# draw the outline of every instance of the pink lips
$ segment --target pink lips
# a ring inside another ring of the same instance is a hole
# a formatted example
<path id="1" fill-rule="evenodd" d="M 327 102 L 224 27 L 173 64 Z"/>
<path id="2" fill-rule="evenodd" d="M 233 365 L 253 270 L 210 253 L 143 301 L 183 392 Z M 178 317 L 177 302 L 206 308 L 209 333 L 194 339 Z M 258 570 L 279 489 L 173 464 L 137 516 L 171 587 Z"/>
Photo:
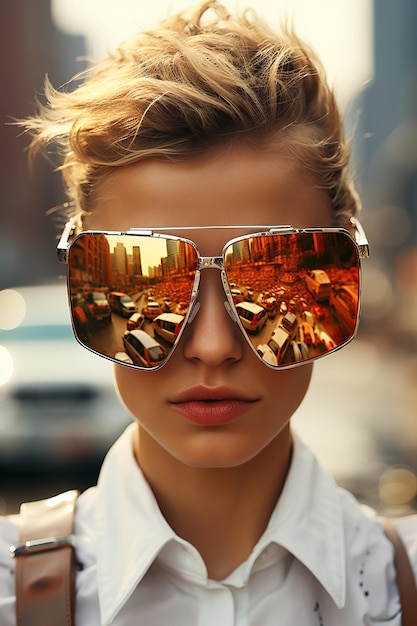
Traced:
<path id="1" fill-rule="evenodd" d="M 250 408 L 258 400 L 245 395 L 240 392 L 226 387 L 212 388 L 201 386 L 197 386 L 186 391 L 173 398 L 170 402 L 171 407 L 177 412 L 181 414 L 187 419 L 197 424 L 205 426 L 216 426 L 226 424 L 236 419 Z"/>

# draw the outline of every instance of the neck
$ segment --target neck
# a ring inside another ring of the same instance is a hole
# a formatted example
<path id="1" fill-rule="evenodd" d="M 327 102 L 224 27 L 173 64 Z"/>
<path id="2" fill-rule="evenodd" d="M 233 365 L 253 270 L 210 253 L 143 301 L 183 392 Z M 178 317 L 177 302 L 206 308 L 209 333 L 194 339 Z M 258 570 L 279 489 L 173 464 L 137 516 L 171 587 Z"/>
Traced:
<path id="1" fill-rule="evenodd" d="M 171 455 L 144 431 L 139 428 L 135 443 L 136 458 L 155 495 L 162 513 L 177 535 L 194 545 L 204 560 L 210 578 L 220 580 L 224 578 L 247 558 L 264 531 L 282 490 L 291 460 L 292 440 L 288 426 L 275 439 L 254 458 L 236 467 L 220 468 L 202 468 L 190 467 Z"/>

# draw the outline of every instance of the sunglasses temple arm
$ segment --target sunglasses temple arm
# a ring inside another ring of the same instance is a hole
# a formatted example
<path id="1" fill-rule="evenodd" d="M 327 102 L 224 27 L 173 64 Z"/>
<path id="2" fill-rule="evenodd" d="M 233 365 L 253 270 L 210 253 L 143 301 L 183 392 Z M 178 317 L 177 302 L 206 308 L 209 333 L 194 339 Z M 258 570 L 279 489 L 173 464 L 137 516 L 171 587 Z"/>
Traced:
<path id="1" fill-rule="evenodd" d="M 76 227 L 74 220 L 69 220 L 65 225 L 64 229 L 62 233 L 59 241 L 57 245 L 57 253 L 58 261 L 65 263 L 67 262 L 67 253 L 70 245 L 69 240 L 71 236 L 74 232 Z"/>
<path id="2" fill-rule="evenodd" d="M 355 240 L 358 247 L 359 253 L 359 258 L 365 258 L 369 257 L 370 252 L 369 248 L 369 244 L 364 230 L 361 224 L 357 218 L 351 216 L 350 222 L 355 229 Z"/>

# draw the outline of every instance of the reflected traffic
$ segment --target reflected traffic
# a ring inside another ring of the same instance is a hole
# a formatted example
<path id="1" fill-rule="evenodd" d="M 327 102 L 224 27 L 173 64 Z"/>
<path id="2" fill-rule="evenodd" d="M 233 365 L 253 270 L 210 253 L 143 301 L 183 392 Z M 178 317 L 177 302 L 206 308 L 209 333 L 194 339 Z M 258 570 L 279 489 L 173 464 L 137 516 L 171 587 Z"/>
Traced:
<path id="1" fill-rule="evenodd" d="M 271 366 L 288 365 L 317 357 L 341 346 L 352 338 L 357 325 L 359 294 L 359 264 L 356 246 L 349 236 L 339 232 L 305 232 L 247 238 L 229 246 L 225 255 L 228 280 L 236 295 L 233 297 L 240 320 L 258 354 Z M 240 303 L 236 302 L 240 293 Z"/>
<path id="2" fill-rule="evenodd" d="M 340 230 L 253 235 L 234 240 L 225 247 L 223 258 L 229 289 L 228 300 L 234 308 L 242 330 L 259 356 L 271 367 L 290 365 L 320 356 L 341 346 L 352 338 L 357 325 L 359 292 L 359 265 L 357 247 L 347 233 Z M 68 278 L 73 328 L 80 342 L 99 354 L 120 362 L 147 368 L 157 367 L 167 359 L 181 333 L 191 300 L 199 259 L 197 251 L 191 242 L 173 237 L 121 234 L 81 233 L 70 246 L 68 258 Z"/>

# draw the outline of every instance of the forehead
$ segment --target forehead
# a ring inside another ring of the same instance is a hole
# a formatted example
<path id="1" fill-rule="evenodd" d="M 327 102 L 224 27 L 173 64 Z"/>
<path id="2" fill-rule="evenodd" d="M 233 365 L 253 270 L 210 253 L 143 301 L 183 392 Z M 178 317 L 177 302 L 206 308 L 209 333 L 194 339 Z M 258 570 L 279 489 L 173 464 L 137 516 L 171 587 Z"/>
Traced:
<path id="1" fill-rule="evenodd" d="M 152 159 L 121 167 L 106 176 L 97 187 L 91 212 L 86 221 L 86 228 L 105 230 L 126 230 L 132 227 L 150 227 L 155 229 L 170 226 L 251 225 L 258 224 L 273 225 L 288 224 L 298 228 L 331 225 L 331 208 L 326 192 L 318 187 L 317 180 L 296 161 L 283 153 L 274 153 L 234 146 L 228 149 L 180 162 L 175 162 L 164 159 Z M 224 241 L 233 237 L 233 231 L 226 231 L 223 235 Z"/>

